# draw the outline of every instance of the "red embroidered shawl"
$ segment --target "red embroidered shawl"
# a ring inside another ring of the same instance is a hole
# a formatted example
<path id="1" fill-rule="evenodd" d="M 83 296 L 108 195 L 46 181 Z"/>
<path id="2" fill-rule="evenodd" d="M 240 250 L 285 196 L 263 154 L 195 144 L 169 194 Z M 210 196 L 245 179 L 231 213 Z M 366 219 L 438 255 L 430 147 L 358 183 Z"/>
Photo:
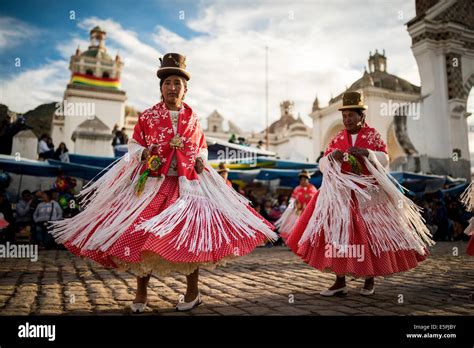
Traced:
<path id="1" fill-rule="evenodd" d="M 181 139 L 183 146 L 182 150 L 170 147 L 169 143 L 175 135 L 172 124 L 169 112 L 164 102 L 161 102 L 142 112 L 134 129 L 133 138 L 141 145 L 148 148 L 153 144 L 157 145 L 156 151 L 162 162 L 162 164 L 157 173 L 166 175 L 174 154 L 176 154 L 177 170 L 179 176 L 184 176 L 189 180 L 195 180 L 198 178 L 194 167 L 196 159 L 203 148 L 207 148 L 206 140 L 201 128 L 197 117 L 189 105 L 184 103 L 179 113 L 177 134 Z M 142 170 L 144 170 L 147 164 L 145 164 Z"/>
<path id="2" fill-rule="evenodd" d="M 358 134 L 355 144 L 352 144 L 352 138 L 350 133 L 345 129 L 338 132 L 331 140 L 324 154 L 326 156 L 335 150 L 338 149 L 345 153 L 352 146 L 369 149 L 370 150 L 387 153 L 386 145 L 381 136 L 375 129 L 370 127 L 365 123 Z M 342 170 L 350 173 L 352 169 L 350 164 L 344 161 L 342 164 Z M 369 173 L 362 161 L 358 160 L 362 167 L 362 173 L 367 175 Z"/>
<path id="3" fill-rule="evenodd" d="M 308 184 L 308 185 L 304 187 L 300 185 L 297 186 L 294 190 L 292 194 L 292 197 L 296 199 L 302 206 L 303 208 L 306 207 L 306 206 L 317 191 L 316 187 L 312 184 Z"/>

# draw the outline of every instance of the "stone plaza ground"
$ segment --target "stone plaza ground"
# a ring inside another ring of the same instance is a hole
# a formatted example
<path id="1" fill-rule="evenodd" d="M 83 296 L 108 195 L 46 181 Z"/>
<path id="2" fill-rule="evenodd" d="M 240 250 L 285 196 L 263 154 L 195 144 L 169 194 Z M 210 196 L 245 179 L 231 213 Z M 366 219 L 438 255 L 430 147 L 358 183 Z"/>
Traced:
<path id="1" fill-rule="evenodd" d="M 320 272 L 306 265 L 286 247 L 260 248 L 248 255 L 229 262 L 226 266 L 210 271 L 202 270 L 200 274 L 200 290 L 203 296 L 203 304 L 190 312 L 175 312 L 174 306 L 185 290 L 185 276 L 151 277 L 148 293 L 148 308 L 145 315 L 314 315 L 474 315 L 474 258 L 465 255 L 466 242 L 441 242 L 432 248 L 430 257 L 416 269 L 389 277 L 376 279 L 376 294 L 370 297 L 363 297 L 358 292 L 364 280 L 348 278 L 349 294 L 345 297 L 322 297 L 318 293 L 333 284 L 334 274 Z M 131 274 L 106 269 L 92 261 L 79 258 L 66 251 L 40 251 L 38 261 L 32 262 L 26 259 L 0 259 L 0 315 L 130 315 L 129 306 L 134 297 L 137 279 Z"/>

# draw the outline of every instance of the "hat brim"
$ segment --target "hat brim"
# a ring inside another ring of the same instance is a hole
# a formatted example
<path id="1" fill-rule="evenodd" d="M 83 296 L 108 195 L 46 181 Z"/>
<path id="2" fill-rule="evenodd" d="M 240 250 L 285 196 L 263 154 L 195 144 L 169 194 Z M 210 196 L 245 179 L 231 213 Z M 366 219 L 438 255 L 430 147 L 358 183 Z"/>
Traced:
<path id="1" fill-rule="evenodd" d="M 311 179 L 311 176 L 306 174 L 301 174 L 300 173 L 299 178 L 304 177 L 308 179 Z"/>
<path id="2" fill-rule="evenodd" d="M 165 67 L 167 68 L 162 68 L 158 69 L 157 74 L 157 75 L 159 79 L 163 79 L 171 75 L 176 75 L 184 77 L 187 82 L 190 78 L 190 73 L 184 69 L 172 67 Z"/>
<path id="3" fill-rule="evenodd" d="M 229 169 L 225 168 L 227 169 L 218 169 L 217 172 L 220 173 L 225 172 L 229 172 Z"/>
<path id="4" fill-rule="evenodd" d="M 367 110 L 368 108 L 368 106 L 366 105 L 346 105 L 348 106 L 343 106 L 337 109 L 340 111 L 342 110 L 353 109 L 358 109 Z"/>

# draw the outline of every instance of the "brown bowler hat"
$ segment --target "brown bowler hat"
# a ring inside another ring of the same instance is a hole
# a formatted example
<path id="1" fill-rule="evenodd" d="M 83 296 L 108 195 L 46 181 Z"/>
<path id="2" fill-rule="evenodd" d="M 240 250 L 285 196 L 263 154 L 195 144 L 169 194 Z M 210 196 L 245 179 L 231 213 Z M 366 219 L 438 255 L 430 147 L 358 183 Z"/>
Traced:
<path id="1" fill-rule="evenodd" d="M 362 93 L 358 92 L 347 92 L 343 94 L 343 106 L 338 109 L 339 111 L 349 109 L 362 109 L 364 110 L 368 109 L 368 106 L 364 104 L 364 97 Z"/>
<path id="2" fill-rule="evenodd" d="M 177 53 L 167 53 L 160 59 L 161 65 L 157 72 L 158 79 L 163 79 L 170 75 L 178 75 L 184 77 L 187 82 L 190 78 L 190 73 L 186 69 L 186 57 Z"/>
<path id="3" fill-rule="evenodd" d="M 299 173 L 299 178 L 304 177 L 306 177 L 308 179 L 312 178 L 311 177 L 308 171 L 304 169 Z"/>

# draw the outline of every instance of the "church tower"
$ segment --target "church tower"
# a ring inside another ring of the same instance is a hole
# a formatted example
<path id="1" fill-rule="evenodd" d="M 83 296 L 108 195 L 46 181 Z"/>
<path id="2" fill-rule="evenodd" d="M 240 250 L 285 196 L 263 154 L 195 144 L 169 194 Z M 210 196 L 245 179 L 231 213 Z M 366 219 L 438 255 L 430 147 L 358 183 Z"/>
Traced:
<path id="1" fill-rule="evenodd" d="M 113 156 L 112 146 L 111 148 L 112 130 L 116 124 L 120 127 L 124 126 L 126 94 L 120 87 L 120 80 L 123 63 L 118 55 L 113 59 L 107 52 L 105 43 L 106 32 L 96 25 L 90 32 L 90 45 L 87 50 L 83 52 L 78 48 L 70 60 L 71 79 L 65 91 L 63 103 L 59 105 L 53 118 L 52 137 L 55 145 L 61 142 L 65 142 L 69 150 L 74 153 L 102 156 Z M 82 129 L 89 129 L 87 136 L 87 149 L 82 146 L 81 135 Z M 95 131 L 88 125 L 92 121 L 102 124 L 100 128 Z"/>

